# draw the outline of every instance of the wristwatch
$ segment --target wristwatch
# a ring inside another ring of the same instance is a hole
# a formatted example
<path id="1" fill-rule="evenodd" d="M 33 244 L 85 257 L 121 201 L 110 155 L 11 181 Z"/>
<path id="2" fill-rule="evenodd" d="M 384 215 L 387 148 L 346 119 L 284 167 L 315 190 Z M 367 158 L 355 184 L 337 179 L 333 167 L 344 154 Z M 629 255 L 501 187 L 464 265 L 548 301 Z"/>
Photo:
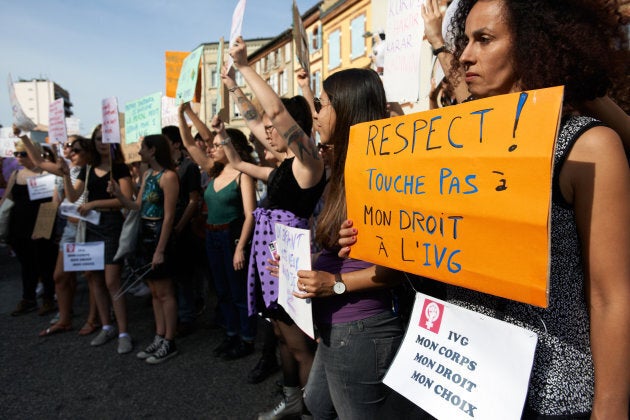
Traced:
<path id="1" fill-rule="evenodd" d="M 346 286 L 341 277 L 341 273 L 337 273 L 336 275 L 335 273 L 335 283 L 333 287 L 334 293 L 338 295 L 340 295 L 346 292 Z"/>
<path id="2" fill-rule="evenodd" d="M 446 45 L 444 45 L 436 49 L 432 50 L 433 55 L 437 57 L 440 53 L 444 52 L 448 52 L 449 51 Z"/>

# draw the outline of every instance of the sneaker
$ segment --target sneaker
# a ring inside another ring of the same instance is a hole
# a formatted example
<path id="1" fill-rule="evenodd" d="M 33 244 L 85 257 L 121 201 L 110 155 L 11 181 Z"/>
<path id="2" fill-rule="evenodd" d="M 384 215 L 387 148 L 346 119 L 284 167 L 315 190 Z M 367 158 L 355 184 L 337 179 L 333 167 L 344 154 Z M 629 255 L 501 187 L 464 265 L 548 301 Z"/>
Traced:
<path id="1" fill-rule="evenodd" d="M 117 350 L 118 354 L 125 354 L 131 352 L 133 349 L 133 344 L 132 339 L 130 336 L 126 334 L 127 335 L 119 336 L 118 341 L 118 345 Z"/>
<path id="2" fill-rule="evenodd" d="M 302 393 L 300 387 L 284 387 L 283 390 L 284 397 L 277 406 L 271 410 L 258 414 L 258 420 L 278 420 L 295 417 L 299 418 L 302 415 L 303 407 Z"/>
<path id="3" fill-rule="evenodd" d="M 39 308 L 38 313 L 39 316 L 44 316 L 55 311 L 56 310 L 56 306 L 53 300 L 48 299 L 44 299 L 41 307 Z"/>
<path id="4" fill-rule="evenodd" d="M 274 373 L 279 369 L 279 365 L 274 357 L 270 359 L 263 355 L 259 360 L 255 367 L 248 373 L 248 383 L 252 384 L 256 384 L 261 382 L 269 376 Z"/>
<path id="5" fill-rule="evenodd" d="M 17 316 L 25 314 L 33 311 L 37 309 L 37 302 L 35 301 L 28 300 L 22 299 L 18 304 L 16 308 L 11 314 L 13 316 Z"/>
<path id="6" fill-rule="evenodd" d="M 239 339 L 236 345 L 223 354 L 223 358 L 226 360 L 235 360 L 249 355 L 254 352 L 254 345 L 253 341 L 246 341 Z"/>
<path id="7" fill-rule="evenodd" d="M 178 353 L 174 340 L 168 340 L 164 339 L 161 344 L 160 348 L 152 355 L 145 360 L 149 364 L 159 364 L 177 355 Z"/>
<path id="8" fill-rule="evenodd" d="M 138 352 L 136 355 L 137 358 L 142 360 L 146 359 L 151 356 L 159 349 L 161 345 L 164 340 L 164 338 L 156 334 L 152 343 L 146 347 L 143 351 Z"/>
<path id="9" fill-rule="evenodd" d="M 222 342 L 213 350 L 213 354 L 215 357 L 219 357 L 226 353 L 233 347 L 237 344 L 239 340 L 238 336 L 226 336 Z"/>
<path id="10" fill-rule="evenodd" d="M 90 345 L 93 346 L 99 346 L 104 344 L 111 340 L 117 336 L 116 328 L 112 328 L 107 330 L 102 328 L 101 330 L 95 338 L 91 341 Z"/>

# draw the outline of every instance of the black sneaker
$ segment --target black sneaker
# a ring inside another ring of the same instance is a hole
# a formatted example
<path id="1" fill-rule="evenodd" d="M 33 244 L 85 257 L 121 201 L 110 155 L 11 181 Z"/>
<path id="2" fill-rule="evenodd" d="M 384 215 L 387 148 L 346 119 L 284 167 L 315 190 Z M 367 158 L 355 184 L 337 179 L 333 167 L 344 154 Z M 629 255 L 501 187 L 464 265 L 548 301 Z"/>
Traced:
<path id="1" fill-rule="evenodd" d="M 279 369 L 279 365 L 275 357 L 271 359 L 268 358 L 263 355 L 259 360 L 255 367 L 248 373 L 248 383 L 252 384 L 256 384 L 261 382 L 269 376 L 274 373 Z"/>
<path id="2" fill-rule="evenodd" d="M 238 336 L 226 336 L 222 342 L 213 350 L 213 354 L 215 357 L 219 357 L 223 355 L 232 349 L 238 342 Z"/>
<path id="3" fill-rule="evenodd" d="M 139 359 L 145 360 L 146 359 L 153 355 L 161 346 L 163 341 L 164 341 L 164 338 L 156 334 L 152 343 L 145 348 L 144 350 L 137 353 L 136 356 Z"/>
<path id="4" fill-rule="evenodd" d="M 149 364 L 159 364 L 177 355 L 178 353 L 174 340 L 168 340 L 164 339 L 159 349 L 152 355 L 145 360 Z"/>
<path id="5" fill-rule="evenodd" d="M 224 360 L 235 360 L 249 355 L 254 352 L 254 343 L 250 341 L 246 341 L 239 339 L 236 345 L 234 346 L 223 355 Z"/>

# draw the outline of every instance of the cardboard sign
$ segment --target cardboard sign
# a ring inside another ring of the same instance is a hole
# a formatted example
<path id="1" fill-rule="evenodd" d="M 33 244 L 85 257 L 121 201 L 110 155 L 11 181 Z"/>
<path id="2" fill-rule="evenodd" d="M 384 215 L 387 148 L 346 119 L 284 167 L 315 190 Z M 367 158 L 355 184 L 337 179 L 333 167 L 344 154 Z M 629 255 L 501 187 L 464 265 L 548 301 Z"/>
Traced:
<path id="1" fill-rule="evenodd" d="M 118 109 L 117 97 L 110 97 L 102 100 L 102 143 L 115 143 L 119 144 L 121 143 L 119 114 Z"/>
<path id="2" fill-rule="evenodd" d="M 310 75 L 310 54 L 308 46 L 308 38 L 295 0 L 293 2 L 293 27 L 292 32 L 296 47 L 296 56 L 302 68 Z"/>
<path id="3" fill-rule="evenodd" d="M 98 242 L 74 243 L 66 243 L 63 248 L 64 266 L 64 271 L 98 271 L 104 269 L 104 242 Z"/>
<path id="4" fill-rule="evenodd" d="M 359 230 L 358 242 L 351 252 L 353 257 L 456 285 L 542 307 L 547 307 L 552 158 L 559 122 L 563 93 L 563 87 L 545 89 L 499 96 L 425 112 L 360 124 L 352 126 L 345 170 L 348 216 Z"/>
<path id="5" fill-rule="evenodd" d="M 310 230 L 295 228 L 276 223 L 275 227 L 276 239 L 276 250 L 280 256 L 278 305 L 280 304 L 305 334 L 314 339 L 314 332 L 311 299 L 301 299 L 296 297 L 291 293 L 299 291 L 297 284 L 297 270 L 311 270 L 310 237 Z"/>
<path id="6" fill-rule="evenodd" d="M 126 144 L 130 144 L 137 143 L 141 137 L 152 134 L 161 134 L 161 100 L 162 94 L 158 92 L 130 102 L 125 104 L 125 138 Z"/>
<path id="7" fill-rule="evenodd" d="M 191 52 L 187 52 L 165 51 L 165 61 L 166 83 L 165 96 L 172 98 L 176 98 L 176 95 L 180 72 L 184 60 Z"/>
<path id="8" fill-rule="evenodd" d="M 49 104 L 49 111 L 48 120 L 49 118 L 48 133 L 49 143 L 55 144 L 58 143 L 64 144 L 67 140 L 68 137 L 67 132 L 64 105 L 64 98 L 59 98 Z"/>
<path id="9" fill-rule="evenodd" d="M 15 88 L 13 84 L 11 75 L 9 73 L 8 78 L 8 87 L 11 107 L 12 107 L 13 122 L 20 130 L 25 131 L 31 131 L 35 129 L 36 125 L 24 112 L 18 100 L 15 92 Z"/>
<path id="10" fill-rule="evenodd" d="M 243 20 L 246 4 L 246 0 L 239 0 L 239 1 L 233 13 L 232 20 L 229 42 L 229 46 L 233 46 L 236 40 L 242 33 L 242 28 Z M 233 64 L 232 56 L 228 56 L 227 67 L 228 72 Z"/>
<path id="11" fill-rule="evenodd" d="M 44 175 L 33 176 L 27 178 L 27 186 L 30 200 L 33 201 L 52 197 L 54 192 L 55 182 L 55 175 L 51 174 L 46 174 Z"/>
<path id="12" fill-rule="evenodd" d="M 50 239 L 51 237 L 57 213 L 58 204 L 52 201 L 50 202 L 41 203 L 39 207 L 36 221 L 32 235 L 32 239 Z"/>
<path id="13" fill-rule="evenodd" d="M 387 385 L 435 417 L 442 419 L 468 419 L 472 418 L 498 420 L 520 419 L 527 394 L 528 384 L 537 341 L 537 334 L 522 328 L 448 303 L 422 294 L 417 293 L 414 308 L 404 340 L 383 381 Z"/>
<path id="14" fill-rule="evenodd" d="M 180 72 L 176 94 L 176 103 L 179 104 L 192 101 L 195 95 L 199 71 L 199 65 L 204 46 L 200 46 L 190 53 L 183 62 Z"/>

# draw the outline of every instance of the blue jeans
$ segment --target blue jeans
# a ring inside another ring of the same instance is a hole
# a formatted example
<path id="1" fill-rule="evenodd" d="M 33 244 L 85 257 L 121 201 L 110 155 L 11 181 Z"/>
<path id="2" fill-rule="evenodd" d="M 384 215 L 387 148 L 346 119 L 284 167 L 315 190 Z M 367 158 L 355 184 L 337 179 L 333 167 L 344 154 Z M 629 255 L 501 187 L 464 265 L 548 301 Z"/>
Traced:
<path id="1" fill-rule="evenodd" d="M 305 390 L 305 404 L 316 419 L 375 419 L 379 417 L 379 410 L 391 391 L 382 383 L 382 379 L 390 365 L 402 340 L 403 328 L 400 319 L 389 312 L 385 312 L 362 320 L 336 324 L 331 327 L 319 328 L 320 340 Z"/>
<path id="2" fill-rule="evenodd" d="M 226 323 L 226 331 L 228 336 L 235 336 L 240 334 L 241 338 L 246 341 L 252 341 L 255 337 L 255 317 L 248 316 L 247 293 L 247 268 L 235 272 L 233 265 L 233 258 L 235 246 L 232 242 L 229 230 L 206 232 L 206 247 L 209 265 L 215 285 L 219 307 Z"/>

